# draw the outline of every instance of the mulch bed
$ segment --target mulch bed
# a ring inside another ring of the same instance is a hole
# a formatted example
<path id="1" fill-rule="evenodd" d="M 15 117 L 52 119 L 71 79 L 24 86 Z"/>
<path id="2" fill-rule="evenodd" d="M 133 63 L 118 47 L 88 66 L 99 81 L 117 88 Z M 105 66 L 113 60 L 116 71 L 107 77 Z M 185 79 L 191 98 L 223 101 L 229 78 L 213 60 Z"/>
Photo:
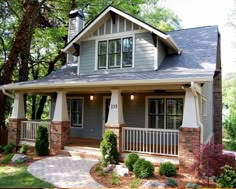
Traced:
<path id="1" fill-rule="evenodd" d="M 131 171 L 129 176 L 120 177 L 119 180 L 119 185 L 112 185 L 111 182 L 111 173 L 108 173 L 104 175 L 106 176 L 101 176 L 98 171 L 95 170 L 99 163 L 91 167 L 90 174 L 94 179 L 96 181 L 102 185 L 109 188 L 130 188 L 131 181 L 132 182 L 135 178 L 134 173 Z M 187 175 L 182 174 L 178 172 L 177 171 L 177 175 L 174 177 L 170 177 L 176 180 L 178 184 L 178 188 L 185 188 L 186 184 L 189 182 L 198 184 L 198 187 L 206 187 L 214 188 L 217 186 L 216 185 L 211 179 L 209 187 L 207 185 L 207 181 L 203 179 L 201 180 L 197 180 Z M 142 184 L 149 180 L 156 180 L 163 183 L 167 183 L 167 177 L 159 175 L 158 172 L 158 167 L 155 167 L 155 171 L 154 176 L 148 179 L 141 179 Z"/>

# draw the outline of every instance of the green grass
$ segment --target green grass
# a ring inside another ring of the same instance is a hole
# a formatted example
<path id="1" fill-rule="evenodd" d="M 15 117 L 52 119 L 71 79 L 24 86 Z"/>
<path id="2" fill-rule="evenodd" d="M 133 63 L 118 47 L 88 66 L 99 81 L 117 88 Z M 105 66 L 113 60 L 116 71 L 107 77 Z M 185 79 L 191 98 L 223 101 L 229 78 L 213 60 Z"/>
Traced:
<path id="1" fill-rule="evenodd" d="M 13 167 L 15 166 L 1 166 L 0 169 L 0 188 L 36 188 L 34 187 L 41 188 L 52 188 L 56 187 L 47 182 L 41 180 L 33 176 L 29 173 L 27 171 L 27 166 Z"/>

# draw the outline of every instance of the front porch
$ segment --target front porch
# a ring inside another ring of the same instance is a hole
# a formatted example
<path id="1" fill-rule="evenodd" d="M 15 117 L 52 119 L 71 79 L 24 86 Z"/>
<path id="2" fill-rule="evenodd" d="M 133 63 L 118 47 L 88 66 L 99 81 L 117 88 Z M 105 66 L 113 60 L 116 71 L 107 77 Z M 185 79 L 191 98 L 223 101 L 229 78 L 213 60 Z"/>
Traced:
<path id="1" fill-rule="evenodd" d="M 24 92 L 17 92 L 15 98 L 13 112 L 9 124 L 11 136 L 17 136 L 9 138 L 17 143 L 22 140 L 34 142 L 36 136 L 36 132 L 39 125 L 47 125 L 49 133 L 50 150 L 57 152 L 64 149 L 81 148 L 91 148 L 98 149 L 103 133 L 108 129 L 113 130 L 117 136 L 118 149 L 121 154 L 133 152 L 145 155 L 150 155 L 159 156 L 160 158 L 171 157 L 177 158 L 181 161 L 186 159 L 192 161 L 189 157 L 193 152 L 193 148 L 199 145 L 201 136 L 200 131 L 201 124 L 199 114 L 199 108 L 200 92 L 195 89 L 199 89 L 198 85 L 193 83 L 191 87 L 187 85 L 154 86 L 136 87 L 135 93 L 131 92 L 129 88 L 125 87 L 120 89 L 111 89 L 110 94 L 107 88 L 102 89 L 92 93 L 84 89 L 79 91 L 75 89 L 64 91 L 58 91 L 57 96 L 51 95 L 51 120 L 47 121 L 31 121 L 25 119 L 23 99 Z M 48 90 L 44 93 L 50 94 Z"/>

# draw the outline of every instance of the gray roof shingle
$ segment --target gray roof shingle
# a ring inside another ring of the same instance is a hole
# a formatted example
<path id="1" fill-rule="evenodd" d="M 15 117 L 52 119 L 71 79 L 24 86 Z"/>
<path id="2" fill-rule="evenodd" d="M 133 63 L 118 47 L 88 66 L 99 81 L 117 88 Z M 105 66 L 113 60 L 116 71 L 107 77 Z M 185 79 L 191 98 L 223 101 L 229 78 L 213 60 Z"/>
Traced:
<path id="1" fill-rule="evenodd" d="M 42 85 L 48 84 L 49 87 L 55 84 L 61 84 L 85 83 L 89 84 L 95 82 L 115 81 L 119 81 L 124 82 L 130 80 L 152 80 L 157 82 L 168 79 L 176 80 L 176 82 L 191 79 L 194 81 L 194 79 L 205 78 L 213 78 L 214 73 L 216 65 L 217 57 L 218 26 L 208 26 L 202 27 L 189 29 L 179 30 L 167 33 L 172 36 L 178 45 L 182 50 L 181 55 L 168 55 L 160 66 L 157 71 L 153 71 L 137 72 L 109 74 L 89 75 L 85 75 L 77 76 L 77 69 L 76 65 L 68 65 L 61 68 L 53 72 L 41 80 L 37 80 L 10 84 L 3 87 L 9 89 L 23 88 L 28 86 L 32 86 L 32 88 L 36 88 Z"/>

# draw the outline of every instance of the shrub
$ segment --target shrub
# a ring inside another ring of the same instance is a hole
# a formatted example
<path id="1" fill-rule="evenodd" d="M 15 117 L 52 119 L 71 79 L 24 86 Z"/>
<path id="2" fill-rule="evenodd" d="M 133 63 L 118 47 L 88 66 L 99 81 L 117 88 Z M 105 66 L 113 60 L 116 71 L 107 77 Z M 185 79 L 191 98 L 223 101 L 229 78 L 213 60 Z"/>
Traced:
<path id="1" fill-rule="evenodd" d="M 159 168 L 159 174 L 162 175 L 169 177 L 177 175 L 176 174 L 176 167 L 173 163 L 169 162 L 164 162 L 166 163 L 162 163 Z"/>
<path id="2" fill-rule="evenodd" d="M 48 155 L 49 153 L 49 146 L 48 135 L 48 131 L 46 126 L 40 126 L 37 131 L 36 141 L 35 144 L 35 148 L 37 155 L 41 156 Z"/>
<path id="3" fill-rule="evenodd" d="M 113 172 L 111 176 L 111 180 L 110 181 L 112 185 L 119 185 L 119 175 L 118 177 L 117 173 Z"/>
<path id="4" fill-rule="evenodd" d="M 175 179 L 171 178 L 167 178 L 167 185 L 171 187 L 177 187 L 178 185 L 177 181 Z"/>
<path id="5" fill-rule="evenodd" d="M 98 165 L 95 167 L 95 171 L 101 171 L 102 169 L 100 165 Z"/>
<path id="6" fill-rule="evenodd" d="M 134 167 L 134 173 L 136 178 L 148 178 L 154 175 L 154 165 L 149 161 L 144 160 L 146 159 L 140 158 L 135 162 Z"/>
<path id="7" fill-rule="evenodd" d="M 187 183 L 185 187 L 186 188 L 192 188 L 197 189 L 198 188 L 198 184 L 194 183 Z"/>
<path id="8" fill-rule="evenodd" d="M 225 165 L 223 169 L 223 173 L 220 176 L 218 180 L 217 178 L 217 187 L 222 188 L 236 188 L 236 171 L 231 167 L 227 165 Z"/>
<path id="9" fill-rule="evenodd" d="M 2 163 L 3 164 L 8 164 L 10 162 L 14 155 L 14 153 L 10 153 L 8 154 L 3 158 Z"/>
<path id="10" fill-rule="evenodd" d="M 29 148 L 29 146 L 25 144 L 22 144 L 18 152 L 21 153 L 25 154 L 28 150 Z"/>
<path id="11" fill-rule="evenodd" d="M 137 178 L 133 180 L 132 181 L 130 185 L 130 188 L 139 188 L 139 187 L 141 184 L 142 183 L 140 179 L 138 178 Z"/>
<path id="12" fill-rule="evenodd" d="M 107 130 L 104 135 L 103 140 L 100 145 L 100 147 L 102 155 L 101 161 L 102 165 L 106 166 L 108 164 L 118 164 L 119 160 L 119 154 L 117 150 L 117 137 L 112 130 Z"/>
<path id="13" fill-rule="evenodd" d="M 101 169 L 100 171 L 99 169 L 99 175 L 101 176 L 105 176 L 106 175 L 105 171 Z"/>
<path id="14" fill-rule="evenodd" d="M 5 153 L 8 154 L 13 153 L 13 149 L 14 150 L 16 146 L 15 143 L 11 142 L 10 142 L 3 148 Z"/>
<path id="15" fill-rule="evenodd" d="M 125 163 L 126 167 L 130 170 L 128 171 L 133 171 L 133 168 L 135 163 L 139 158 L 139 156 L 135 153 L 132 153 L 128 154 L 127 158 L 125 159 Z"/>

